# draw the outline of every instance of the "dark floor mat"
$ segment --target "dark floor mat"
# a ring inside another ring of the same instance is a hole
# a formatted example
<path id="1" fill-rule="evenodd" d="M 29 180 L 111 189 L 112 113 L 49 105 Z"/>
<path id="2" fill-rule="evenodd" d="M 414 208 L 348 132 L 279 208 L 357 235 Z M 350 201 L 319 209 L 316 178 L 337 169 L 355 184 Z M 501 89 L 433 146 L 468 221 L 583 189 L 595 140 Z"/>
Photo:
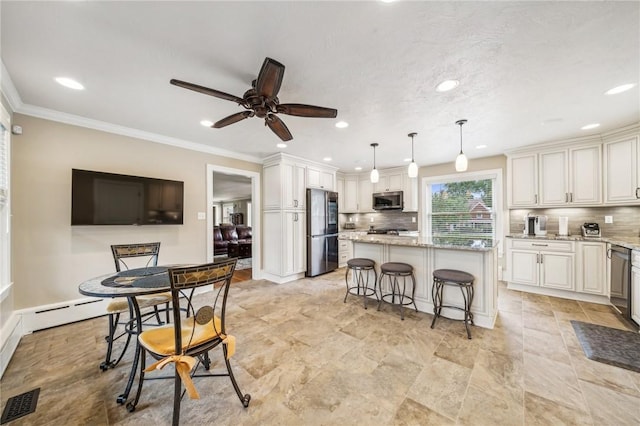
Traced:
<path id="1" fill-rule="evenodd" d="M 592 360 L 612 365 L 633 371 L 640 372 L 640 334 L 635 332 L 616 329 L 588 323 L 572 320 L 571 322 L 577 337 L 580 342 L 587 357 Z"/>
<path id="2" fill-rule="evenodd" d="M 17 395 L 8 399 L 4 409 L 0 420 L 0 424 L 4 424 L 31 413 L 35 411 L 40 390 L 40 388 L 38 388 L 19 395 Z"/>

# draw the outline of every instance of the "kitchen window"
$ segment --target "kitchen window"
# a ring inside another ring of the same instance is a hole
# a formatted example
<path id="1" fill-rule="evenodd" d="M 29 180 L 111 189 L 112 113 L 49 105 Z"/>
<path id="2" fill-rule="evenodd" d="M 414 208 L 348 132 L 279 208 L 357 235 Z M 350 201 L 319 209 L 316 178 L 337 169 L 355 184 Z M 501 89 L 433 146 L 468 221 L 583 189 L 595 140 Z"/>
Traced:
<path id="1" fill-rule="evenodd" d="M 473 246 L 484 246 L 485 242 L 501 239 L 501 225 L 502 221 L 501 206 L 501 192 L 502 170 L 497 170 L 427 178 L 423 180 L 426 191 L 425 201 L 426 221 L 427 234 L 433 238 L 434 242 L 445 244 L 452 242 L 458 243 L 463 241 Z"/>

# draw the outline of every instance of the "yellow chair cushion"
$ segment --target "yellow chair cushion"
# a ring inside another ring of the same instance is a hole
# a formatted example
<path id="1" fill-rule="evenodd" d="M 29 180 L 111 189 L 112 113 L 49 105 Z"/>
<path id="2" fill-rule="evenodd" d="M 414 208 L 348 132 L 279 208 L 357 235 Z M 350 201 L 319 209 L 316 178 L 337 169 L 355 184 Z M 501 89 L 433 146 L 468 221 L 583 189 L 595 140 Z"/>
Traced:
<path id="1" fill-rule="evenodd" d="M 140 296 L 136 297 L 140 309 L 142 309 L 165 303 L 171 302 L 172 299 L 171 292 L 164 292 L 166 293 L 161 293 L 144 296 Z M 126 298 L 118 298 L 107 305 L 107 313 L 112 314 L 126 312 L 128 312 L 128 302 Z"/>
<path id="2" fill-rule="evenodd" d="M 221 333 L 221 321 L 216 315 L 212 320 L 203 325 L 197 324 L 192 316 L 181 321 L 182 346 L 181 350 L 176 351 L 175 346 L 175 341 L 174 328 L 173 324 L 157 327 L 143 331 L 138 337 L 140 343 L 148 350 L 157 354 L 167 356 L 177 354 L 181 354 L 185 348 L 196 346 L 219 337 Z"/>

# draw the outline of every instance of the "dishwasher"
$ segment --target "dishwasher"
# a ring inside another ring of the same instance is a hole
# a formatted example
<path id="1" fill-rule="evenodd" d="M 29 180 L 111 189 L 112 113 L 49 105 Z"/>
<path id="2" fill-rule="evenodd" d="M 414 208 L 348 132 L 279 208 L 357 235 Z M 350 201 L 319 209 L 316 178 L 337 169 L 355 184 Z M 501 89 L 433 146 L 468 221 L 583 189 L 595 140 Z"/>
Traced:
<path id="1" fill-rule="evenodd" d="M 620 313 L 625 320 L 632 322 L 631 315 L 631 249 L 616 245 L 612 245 L 608 251 L 608 257 L 610 260 L 610 286 L 609 299 L 614 308 Z"/>

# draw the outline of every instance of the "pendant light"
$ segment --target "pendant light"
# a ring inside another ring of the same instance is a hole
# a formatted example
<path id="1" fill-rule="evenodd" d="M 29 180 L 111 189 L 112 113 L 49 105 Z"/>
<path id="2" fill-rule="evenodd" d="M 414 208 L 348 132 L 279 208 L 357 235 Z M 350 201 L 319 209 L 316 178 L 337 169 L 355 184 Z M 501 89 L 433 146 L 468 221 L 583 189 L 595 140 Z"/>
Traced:
<path id="1" fill-rule="evenodd" d="M 378 143 L 373 143 L 369 145 L 372 146 L 374 151 L 374 159 L 373 168 L 370 175 L 370 181 L 373 183 L 377 183 L 379 180 L 379 174 L 377 168 L 376 170 L 375 154 L 375 150 L 378 145 Z"/>
<path id="2" fill-rule="evenodd" d="M 411 161 L 408 168 L 408 176 L 411 178 L 416 178 L 418 175 L 418 167 L 414 160 L 414 142 L 413 138 L 417 135 L 416 131 L 408 134 L 409 137 L 411 137 L 412 154 Z"/>
<path id="3" fill-rule="evenodd" d="M 456 171 L 461 172 L 466 171 L 468 166 L 468 160 L 463 152 L 462 147 L 462 125 L 467 122 L 466 118 L 461 120 L 459 120 L 454 123 L 460 126 L 460 152 L 456 159 L 455 164 Z"/>

